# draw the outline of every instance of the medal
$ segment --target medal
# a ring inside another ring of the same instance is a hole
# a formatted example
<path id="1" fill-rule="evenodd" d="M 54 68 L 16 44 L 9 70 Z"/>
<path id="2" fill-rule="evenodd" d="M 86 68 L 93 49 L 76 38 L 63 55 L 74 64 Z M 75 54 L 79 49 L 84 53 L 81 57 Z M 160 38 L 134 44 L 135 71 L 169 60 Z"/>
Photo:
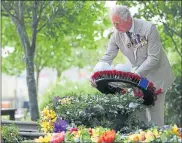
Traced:
<path id="1" fill-rule="evenodd" d="M 134 40 L 135 46 L 135 48 L 137 48 L 141 46 L 143 46 L 147 44 L 147 41 L 146 36 L 141 36 L 138 34 L 137 34 Z"/>
<path id="2" fill-rule="evenodd" d="M 136 41 L 137 44 L 139 44 L 140 40 L 140 36 L 141 35 L 137 34 Z"/>
<path id="3" fill-rule="evenodd" d="M 131 47 L 131 43 L 128 43 L 127 46 L 129 49 Z"/>

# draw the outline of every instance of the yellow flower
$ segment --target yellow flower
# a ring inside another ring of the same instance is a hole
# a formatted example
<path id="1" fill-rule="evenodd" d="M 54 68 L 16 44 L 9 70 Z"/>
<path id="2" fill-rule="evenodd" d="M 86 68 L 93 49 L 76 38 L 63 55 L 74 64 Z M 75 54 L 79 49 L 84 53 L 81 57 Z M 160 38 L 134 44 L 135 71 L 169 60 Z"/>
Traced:
<path id="1" fill-rule="evenodd" d="M 41 128 L 41 130 L 45 133 L 49 132 L 48 131 L 47 128 Z"/>
<path id="2" fill-rule="evenodd" d="M 179 127 L 178 129 L 177 125 L 174 125 L 172 128 L 172 132 L 180 138 L 182 138 L 182 135 L 179 131 Z"/>
<path id="3" fill-rule="evenodd" d="M 42 131 L 46 132 L 44 133 L 51 132 L 53 129 L 54 123 L 56 120 L 57 119 L 56 114 L 53 110 L 52 110 L 47 107 L 49 106 L 45 107 L 41 113 L 41 118 L 40 125 L 42 129 Z"/>
<path id="4" fill-rule="evenodd" d="M 91 130 L 93 131 L 92 132 L 93 136 L 99 136 L 104 132 L 99 129 L 100 128 L 95 128 Z"/>
<path id="5" fill-rule="evenodd" d="M 92 136 L 91 139 L 92 142 L 98 142 L 99 137 L 97 136 L 98 137 Z"/>
<path id="6" fill-rule="evenodd" d="M 53 119 L 57 116 L 56 115 L 55 113 L 51 113 L 50 116 L 51 119 Z"/>
<path id="7" fill-rule="evenodd" d="M 55 118 L 51 120 L 54 122 L 58 119 L 55 117 Z"/>
<path id="8" fill-rule="evenodd" d="M 72 98 L 67 98 L 69 97 L 65 98 L 64 98 L 58 101 L 62 104 L 71 104 L 71 102 Z"/>
<path id="9" fill-rule="evenodd" d="M 51 134 L 48 134 L 43 137 L 41 135 L 40 137 L 33 140 L 36 142 L 43 143 L 41 142 L 47 143 L 51 140 L 52 136 Z"/>
<path id="10" fill-rule="evenodd" d="M 42 116 L 46 116 L 48 113 L 49 112 L 48 107 L 45 107 L 41 113 L 42 114 L 44 115 Z"/>
<path id="11" fill-rule="evenodd" d="M 40 125 L 42 128 L 45 128 L 49 125 L 48 122 L 43 121 Z"/>
<path id="12" fill-rule="evenodd" d="M 39 125 L 41 126 L 41 130 L 46 133 L 48 133 L 48 132 L 53 130 L 53 125 L 54 125 L 52 121 L 51 122 L 45 121 L 44 121 Z"/>
<path id="13" fill-rule="evenodd" d="M 179 129 L 178 128 L 175 124 L 172 128 L 172 132 L 176 134 L 178 134 Z"/>
<path id="14" fill-rule="evenodd" d="M 154 134 L 156 138 L 160 137 L 160 135 L 157 129 L 154 129 L 153 131 L 153 135 Z"/>

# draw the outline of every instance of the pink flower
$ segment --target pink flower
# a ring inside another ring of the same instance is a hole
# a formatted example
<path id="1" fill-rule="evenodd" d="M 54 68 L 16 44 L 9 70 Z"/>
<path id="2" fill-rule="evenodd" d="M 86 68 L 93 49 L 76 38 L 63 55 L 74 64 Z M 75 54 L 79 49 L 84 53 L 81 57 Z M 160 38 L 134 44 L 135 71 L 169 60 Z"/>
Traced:
<path id="1" fill-rule="evenodd" d="M 53 135 L 50 141 L 50 143 L 59 143 L 63 141 L 64 141 L 65 132 L 64 131 L 60 133 L 55 133 L 55 135 Z"/>
<path id="2" fill-rule="evenodd" d="M 77 128 L 73 128 L 70 130 L 70 134 L 75 131 L 79 131 L 78 130 Z"/>

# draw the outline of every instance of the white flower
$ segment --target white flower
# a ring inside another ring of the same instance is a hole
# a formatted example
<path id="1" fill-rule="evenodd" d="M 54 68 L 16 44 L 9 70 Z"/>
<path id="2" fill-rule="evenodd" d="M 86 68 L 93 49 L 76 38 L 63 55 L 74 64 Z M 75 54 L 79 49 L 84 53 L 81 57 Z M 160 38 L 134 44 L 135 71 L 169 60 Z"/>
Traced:
<path id="1" fill-rule="evenodd" d="M 80 139 L 78 137 L 74 137 L 74 142 L 80 142 Z"/>
<path id="2" fill-rule="evenodd" d="M 129 105 L 129 108 L 135 108 L 140 104 L 136 103 L 131 102 Z"/>

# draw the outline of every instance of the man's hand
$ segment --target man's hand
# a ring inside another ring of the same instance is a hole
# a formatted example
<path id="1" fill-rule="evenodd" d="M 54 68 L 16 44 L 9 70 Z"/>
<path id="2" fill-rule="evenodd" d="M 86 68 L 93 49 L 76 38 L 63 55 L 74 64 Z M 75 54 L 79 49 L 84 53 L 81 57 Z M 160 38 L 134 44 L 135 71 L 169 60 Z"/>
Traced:
<path id="1" fill-rule="evenodd" d="M 93 79 L 91 77 L 89 80 L 90 82 L 92 87 L 96 88 L 97 86 L 97 85 Z"/>

